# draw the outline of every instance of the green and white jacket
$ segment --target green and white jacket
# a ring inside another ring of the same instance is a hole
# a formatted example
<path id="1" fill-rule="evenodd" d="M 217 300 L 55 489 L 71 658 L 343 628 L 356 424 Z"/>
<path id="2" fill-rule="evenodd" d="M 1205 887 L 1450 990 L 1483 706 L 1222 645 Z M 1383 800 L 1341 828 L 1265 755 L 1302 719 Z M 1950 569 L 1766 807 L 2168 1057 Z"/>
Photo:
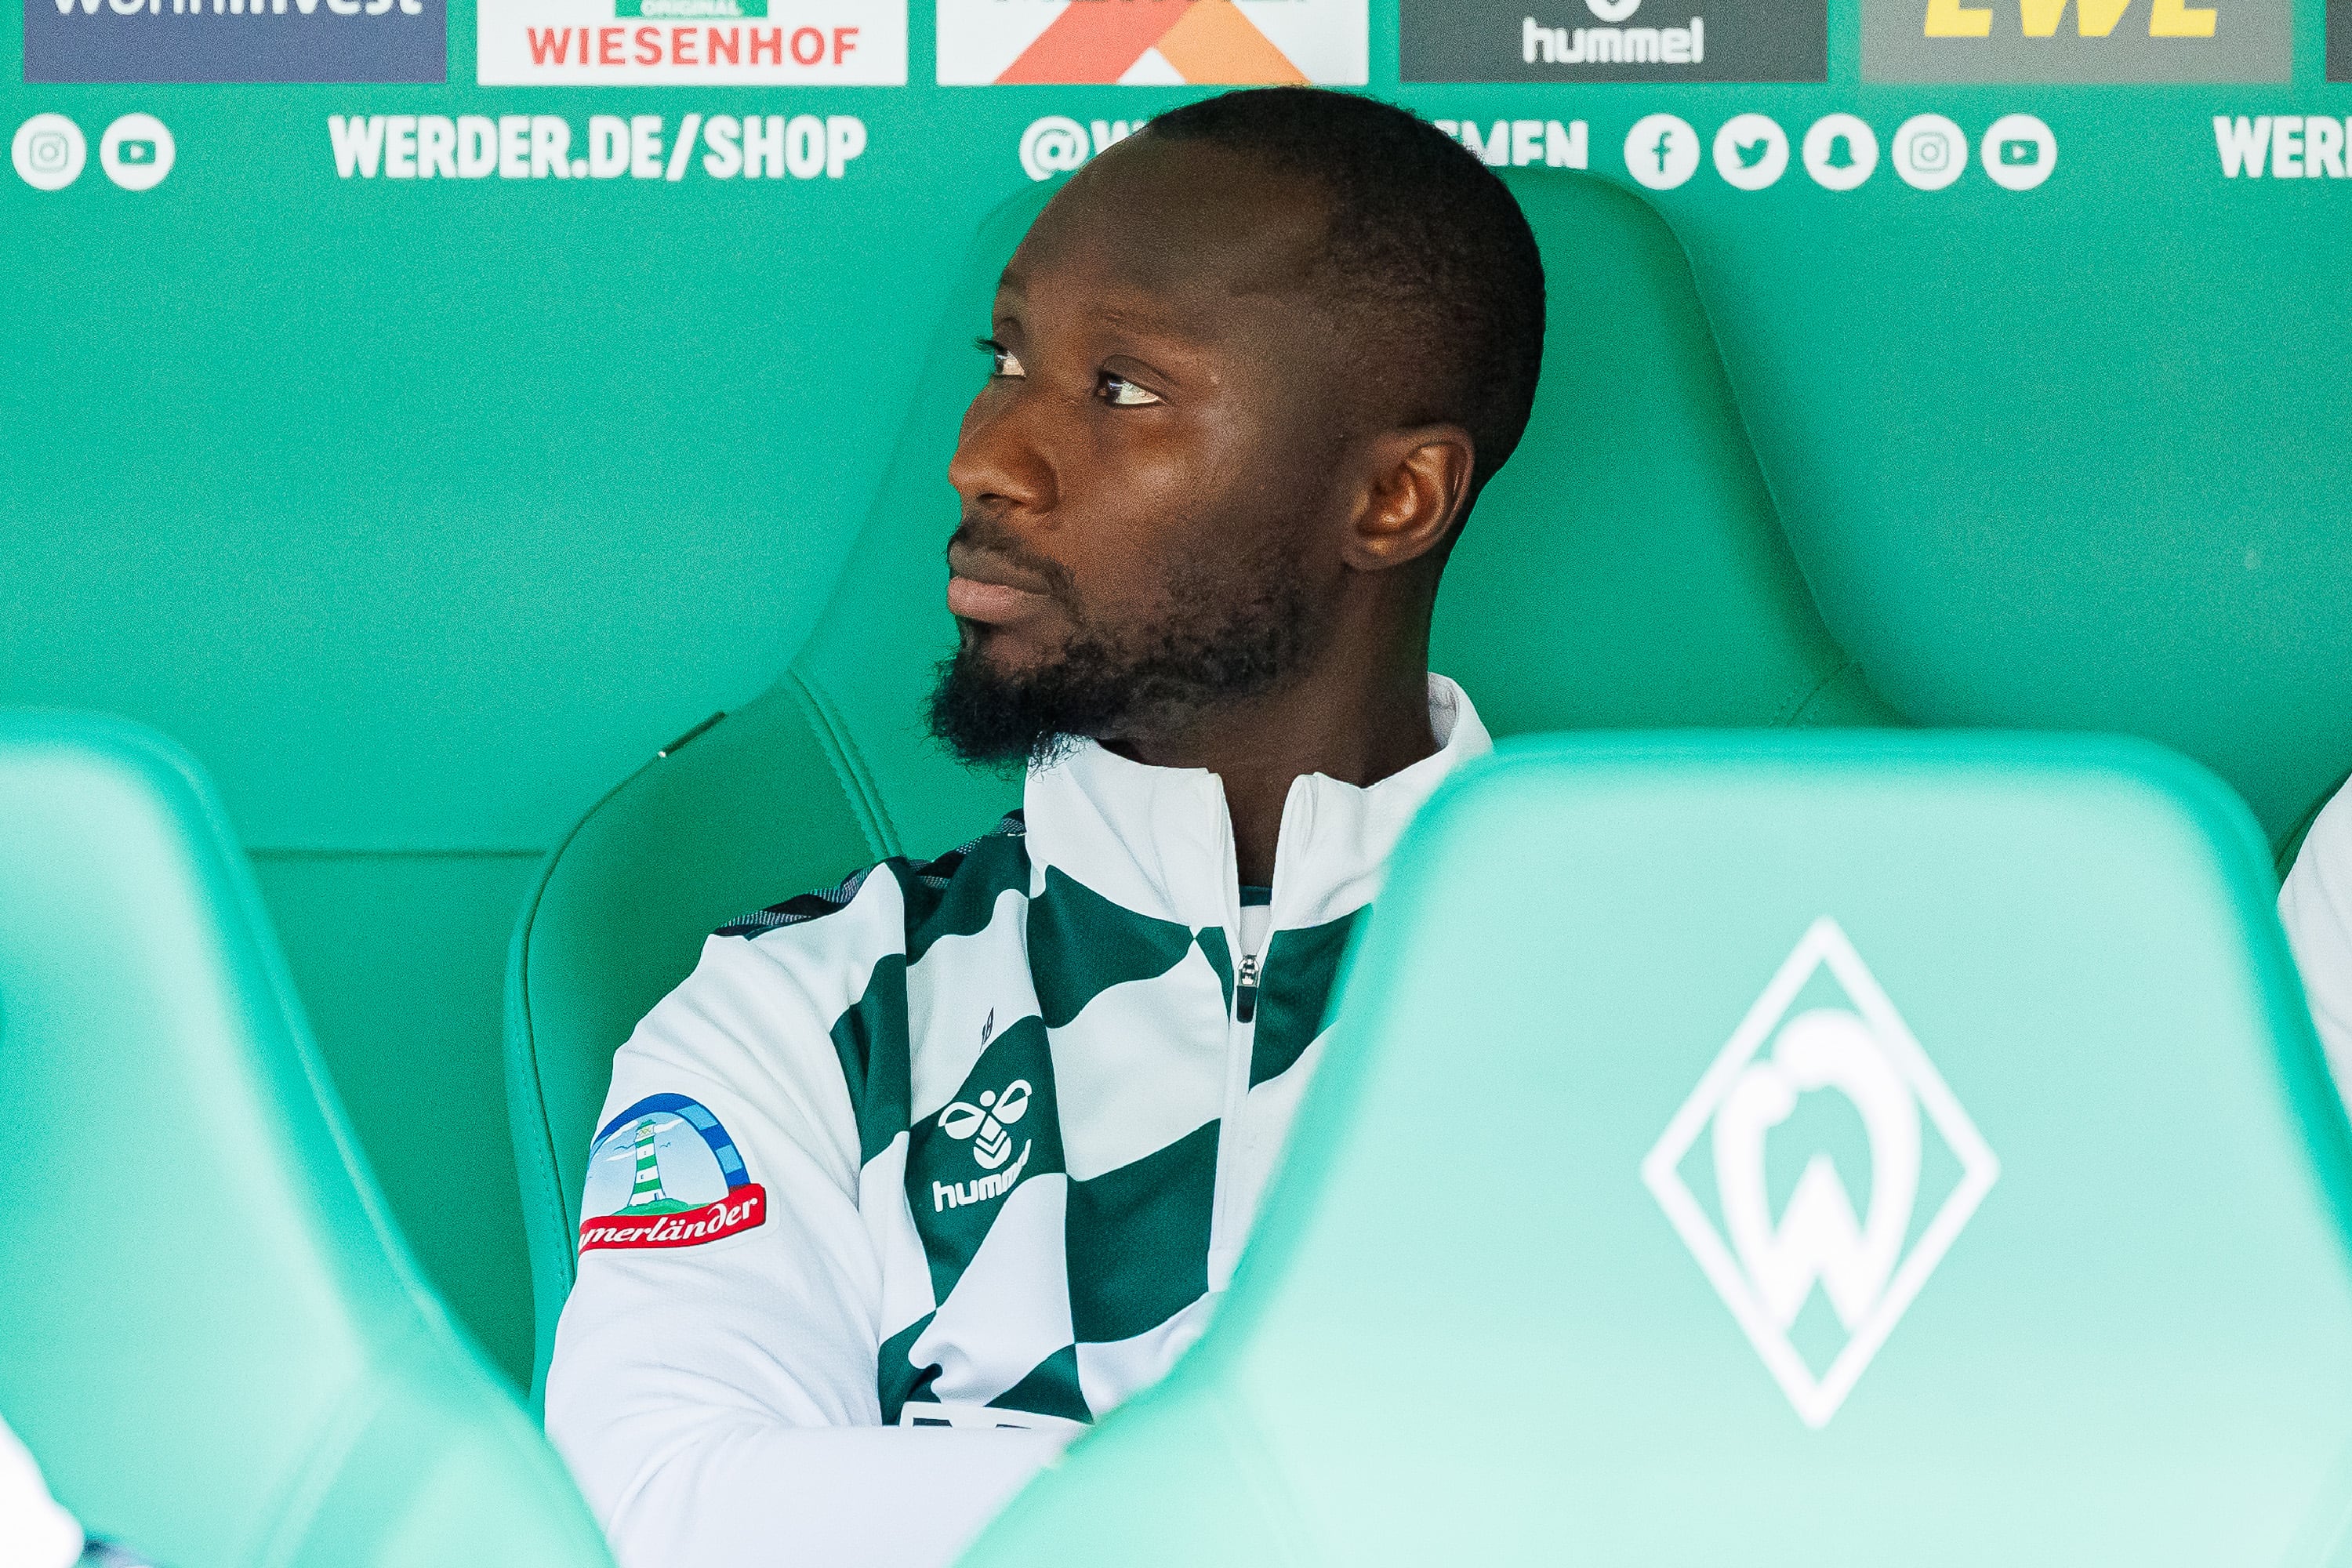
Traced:
<path id="1" fill-rule="evenodd" d="M 895 859 L 728 926 L 709 940 L 696 971 L 647 1016 L 621 1051 L 590 1165 L 578 1279 L 562 1319 L 549 1384 L 548 1424 L 627 1568 L 663 1563 L 943 1560 L 1066 1434 L 1159 1378 L 1201 1333 L 1230 1277 L 1296 1108 L 1323 1051 L 1321 1025 L 1337 964 L 1403 826 L 1448 772 L 1490 742 L 1461 689 L 1433 676 L 1430 705 L 1441 752 L 1366 789 L 1311 774 L 1294 783 L 1284 810 L 1263 952 L 1244 954 L 1242 898 L 1223 787 L 1212 773 L 1144 767 L 1089 743 L 1027 778 L 1023 808 L 984 837 L 928 865 Z"/>

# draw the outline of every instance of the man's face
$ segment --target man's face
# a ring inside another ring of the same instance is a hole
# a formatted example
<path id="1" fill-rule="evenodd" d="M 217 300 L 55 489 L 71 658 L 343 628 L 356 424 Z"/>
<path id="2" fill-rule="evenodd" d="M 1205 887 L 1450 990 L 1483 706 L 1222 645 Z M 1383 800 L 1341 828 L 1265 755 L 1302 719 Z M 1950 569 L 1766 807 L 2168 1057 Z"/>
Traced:
<path id="1" fill-rule="evenodd" d="M 1035 224 L 1006 269 L 993 305 L 988 380 L 967 412 L 949 476 L 961 497 L 962 521 L 950 543 L 949 604 L 961 639 L 933 700 L 933 730 L 966 758 L 998 762 L 1048 752 L 1060 737 L 1129 738 L 1162 731 L 1278 680 L 1313 647 L 1319 605 L 1339 576 L 1337 462 L 1347 443 L 1352 395 L 1311 286 L 1324 226 L 1322 198 L 1310 185 L 1217 148 L 1154 142 L 1148 134 L 1123 144 L 1075 179 Z"/>

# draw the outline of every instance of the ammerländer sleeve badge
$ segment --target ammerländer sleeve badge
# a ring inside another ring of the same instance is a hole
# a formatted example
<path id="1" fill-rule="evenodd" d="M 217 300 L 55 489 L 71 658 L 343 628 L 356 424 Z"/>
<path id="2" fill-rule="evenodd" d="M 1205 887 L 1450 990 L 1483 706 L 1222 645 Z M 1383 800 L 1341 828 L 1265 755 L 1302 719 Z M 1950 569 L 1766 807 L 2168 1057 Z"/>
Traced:
<path id="1" fill-rule="evenodd" d="M 744 1163 L 718 1118 L 694 1099 L 661 1093 L 637 1101 L 604 1126 L 592 1145 L 585 1184 L 580 1249 L 676 1247 L 705 1244 L 761 1225 L 766 1217 L 766 1190 L 750 1178 Z"/>

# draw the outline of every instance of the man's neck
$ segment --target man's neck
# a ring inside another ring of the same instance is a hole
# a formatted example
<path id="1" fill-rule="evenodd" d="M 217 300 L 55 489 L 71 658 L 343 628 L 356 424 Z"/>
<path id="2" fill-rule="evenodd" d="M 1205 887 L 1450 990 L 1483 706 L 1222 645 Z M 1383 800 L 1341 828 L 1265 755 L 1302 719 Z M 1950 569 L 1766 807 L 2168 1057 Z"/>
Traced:
<path id="1" fill-rule="evenodd" d="M 1234 831 L 1239 879 L 1244 885 L 1271 885 L 1282 816 L 1291 785 L 1300 776 L 1315 773 L 1357 786 L 1369 786 L 1434 753 L 1439 746 L 1430 721 L 1425 659 L 1402 661 L 1378 679 L 1307 680 L 1229 706 L 1171 732 L 1108 742 L 1112 750 L 1147 765 L 1205 769 L 1221 776 Z"/>

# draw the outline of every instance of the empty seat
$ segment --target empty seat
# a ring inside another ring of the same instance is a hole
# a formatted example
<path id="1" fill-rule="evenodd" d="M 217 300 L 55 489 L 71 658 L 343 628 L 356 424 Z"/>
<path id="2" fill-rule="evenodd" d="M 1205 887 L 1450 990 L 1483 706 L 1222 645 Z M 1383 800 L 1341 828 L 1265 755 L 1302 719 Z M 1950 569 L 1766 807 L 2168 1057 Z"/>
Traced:
<path id="1" fill-rule="evenodd" d="M 0 713 L 0 1089 L 9 1107 L 9 1174 L 0 1215 L 0 1411 L 37 1458 L 58 1496 L 94 1531 L 128 1542 L 171 1568 L 610 1568 L 593 1524 L 557 1459 L 419 1276 L 359 1155 L 306 1029 L 248 874 L 212 794 L 183 754 L 150 732 L 114 721 L 58 714 Z M 420 1159 L 455 1140 L 502 1136 L 497 1106 L 455 1103 L 412 1134 Z"/>
<path id="2" fill-rule="evenodd" d="M 1019 1498 L 966 1564 L 1571 1563 L 1601 1565 L 2314 1564 L 2343 1561 L 2352 1493 L 2352 1262 L 2345 1227 L 2352 1152 L 2273 912 L 2265 845 L 2237 798 L 2192 763 L 2137 742 L 1851 734 L 1523 742 L 1449 787 L 1410 833 L 1346 982 L 1338 1035 L 1222 1315 L 1165 1384 L 1118 1411 Z"/>

